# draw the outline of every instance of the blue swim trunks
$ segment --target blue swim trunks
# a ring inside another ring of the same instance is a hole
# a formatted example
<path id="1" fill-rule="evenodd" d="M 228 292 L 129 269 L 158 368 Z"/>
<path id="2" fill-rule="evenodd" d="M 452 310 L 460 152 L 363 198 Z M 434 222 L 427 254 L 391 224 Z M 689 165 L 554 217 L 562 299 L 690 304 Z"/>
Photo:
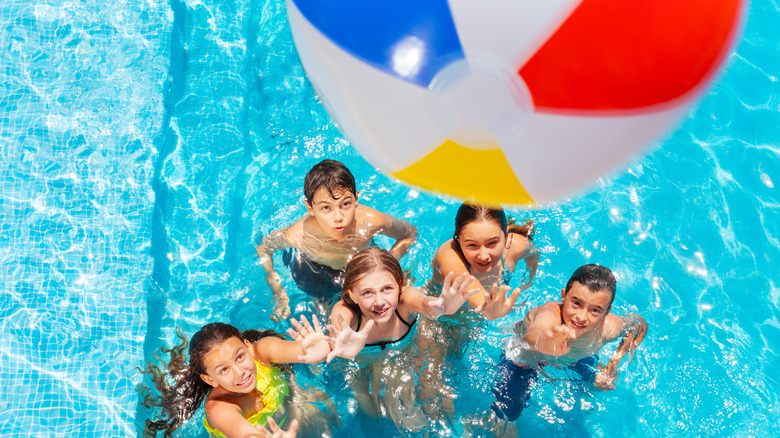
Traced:
<path id="1" fill-rule="evenodd" d="M 335 269 L 312 261 L 304 252 L 297 250 L 289 249 L 283 253 L 283 261 L 289 268 L 293 279 L 297 287 L 304 292 L 313 297 L 328 303 L 336 301 L 341 297 L 344 271 Z"/>
<path id="2" fill-rule="evenodd" d="M 538 372 L 534 368 L 517 365 L 503 355 L 498 366 L 492 390 L 495 399 L 490 408 L 500 418 L 510 421 L 516 420 L 521 414 L 524 408 L 528 406 L 532 383 L 536 380 Z M 596 370 L 595 366 L 598 360 L 598 356 L 594 355 L 582 359 L 568 367 L 579 375 L 583 381 L 591 382 L 595 378 Z"/>

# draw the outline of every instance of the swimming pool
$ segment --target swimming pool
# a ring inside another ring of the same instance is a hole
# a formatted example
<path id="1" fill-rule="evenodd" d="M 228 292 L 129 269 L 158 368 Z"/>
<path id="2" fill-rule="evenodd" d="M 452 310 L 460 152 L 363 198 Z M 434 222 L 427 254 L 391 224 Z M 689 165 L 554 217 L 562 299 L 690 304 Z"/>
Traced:
<path id="1" fill-rule="evenodd" d="M 356 174 L 362 202 L 415 222 L 420 228 L 420 239 L 403 261 L 421 282 L 426 278 L 433 250 L 450 234 L 457 203 L 416 192 L 378 173 L 351 149 L 320 104 L 297 61 L 281 1 L 209 1 L 81 2 L 11 0 L 0 7 L 1 80 L 0 275 L 2 282 L 0 340 L 0 436 L 134 436 L 145 417 L 134 390 L 140 378 L 135 369 L 160 343 L 171 343 L 175 326 L 191 333 L 206 321 L 223 320 L 242 327 L 273 326 L 261 304 L 269 298 L 252 245 L 265 233 L 303 214 L 300 186 L 306 169 L 325 157 L 339 158 Z M 684 122 L 644 156 L 603 180 L 582 196 L 536 212 L 512 212 L 514 217 L 534 216 L 542 259 L 537 282 L 528 297 L 529 306 L 553 297 L 574 268 L 587 261 L 608 265 L 618 274 L 617 312 L 636 311 L 650 323 L 650 333 L 631 364 L 623 366 L 617 391 L 588 395 L 564 384 L 542 385 L 519 425 L 522 432 L 585 435 L 775 436 L 780 432 L 779 312 L 780 200 L 775 187 L 780 179 L 780 37 L 775 29 L 780 13 L 777 1 L 753 1 L 743 37 L 723 76 Z M 504 335 L 524 311 L 518 308 L 515 317 L 489 326 L 451 376 L 462 397 L 455 405 L 463 416 L 472 412 L 464 398 L 485 407 L 490 379 L 468 379 L 494 364 Z M 347 409 L 343 387 L 333 392 L 345 417 L 345 433 L 360 433 Z M 194 420 L 183 436 L 203 434 Z"/>

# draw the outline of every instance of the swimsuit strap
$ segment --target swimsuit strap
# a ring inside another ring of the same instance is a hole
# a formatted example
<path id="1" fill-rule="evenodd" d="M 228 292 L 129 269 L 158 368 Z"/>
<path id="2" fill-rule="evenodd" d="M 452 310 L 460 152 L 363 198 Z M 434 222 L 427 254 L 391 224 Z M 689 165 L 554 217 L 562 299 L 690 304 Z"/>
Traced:
<path id="1" fill-rule="evenodd" d="M 413 320 L 411 324 L 402 319 L 399 314 L 399 319 L 405 324 L 409 327 L 405 334 L 399 338 L 395 340 L 385 341 L 380 341 L 364 345 L 367 347 L 380 347 L 380 350 L 383 350 L 389 345 L 397 343 L 401 343 L 412 331 L 412 326 L 416 323 L 417 319 Z"/>
<path id="2" fill-rule="evenodd" d="M 398 309 L 396 306 L 395 313 L 395 314 L 399 319 L 402 323 L 408 327 L 411 327 L 411 324 L 407 322 L 407 321 L 403 319 L 398 311 Z"/>
<path id="3" fill-rule="evenodd" d="M 411 327 L 412 324 L 411 324 L 401 317 L 400 312 L 399 314 L 397 306 L 394 313 L 402 323 L 408 327 Z M 357 328 L 358 332 L 361 328 L 362 322 L 362 313 L 361 311 L 358 315 L 358 326 Z"/>

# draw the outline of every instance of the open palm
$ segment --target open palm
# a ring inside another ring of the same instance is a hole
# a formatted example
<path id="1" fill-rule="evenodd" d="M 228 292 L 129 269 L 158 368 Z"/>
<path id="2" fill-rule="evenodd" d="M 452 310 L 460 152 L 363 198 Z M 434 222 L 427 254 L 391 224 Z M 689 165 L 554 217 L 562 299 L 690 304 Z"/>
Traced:
<path id="1" fill-rule="evenodd" d="M 374 324 L 374 320 L 369 320 L 363 328 L 356 333 L 344 320 L 340 313 L 337 317 L 342 328 L 341 330 L 331 324 L 327 325 L 330 335 L 329 340 L 333 349 L 327 356 L 327 362 L 330 363 L 333 358 L 340 357 L 352 359 L 360 353 L 365 345 L 368 335 Z"/>

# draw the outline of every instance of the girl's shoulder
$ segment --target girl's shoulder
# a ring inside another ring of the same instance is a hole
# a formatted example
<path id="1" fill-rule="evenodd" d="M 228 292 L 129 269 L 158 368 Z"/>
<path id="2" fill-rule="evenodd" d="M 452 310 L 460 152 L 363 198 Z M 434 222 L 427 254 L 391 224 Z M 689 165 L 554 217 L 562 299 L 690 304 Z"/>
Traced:
<path id="1" fill-rule="evenodd" d="M 343 300 L 339 300 L 334 306 L 331 311 L 331 324 L 334 324 L 339 316 L 342 318 L 345 324 L 351 327 L 355 330 L 358 329 L 352 326 L 354 321 L 356 325 L 356 316 L 353 310 L 346 305 Z"/>
<path id="2" fill-rule="evenodd" d="M 450 264 L 454 263 L 459 264 L 466 264 L 460 252 L 456 248 L 456 244 L 453 239 L 449 239 L 439 247 L 434 255 L 434 264 L 440 267 L 446 264 Z"/>
<path id="3" fill-rule="evenodd" d="M 516 262 L 529 256 L 535 251 L 533 244 L 526 236 L 516 233 L 509 233 L 508 239 L 510 239 L 508 247 L 505 254 L 505 261 L 513 266 Z"/>

